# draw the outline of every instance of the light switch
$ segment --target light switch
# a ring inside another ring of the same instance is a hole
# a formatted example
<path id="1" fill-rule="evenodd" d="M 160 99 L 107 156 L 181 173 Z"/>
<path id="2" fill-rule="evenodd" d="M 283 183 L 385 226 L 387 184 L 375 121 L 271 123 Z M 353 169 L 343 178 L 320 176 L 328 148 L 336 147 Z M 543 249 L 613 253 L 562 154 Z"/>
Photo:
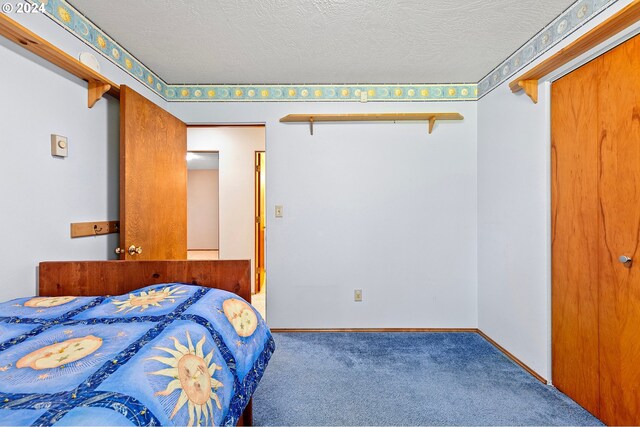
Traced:
<path id="1" fill-rule="evenodd" d="M 51 137 L 51 152 L 52 156 L 63 157 L 68 157 L 68 141 L 66 137 L 58 135 L 52 134 Z"/>
<path id="2" fill-rule="evenodd" d="M 275 208 L 275 217 L 278 218 L 282 218 L 283 216 L 283 206 L 279 205 L 276 205 Z"/>

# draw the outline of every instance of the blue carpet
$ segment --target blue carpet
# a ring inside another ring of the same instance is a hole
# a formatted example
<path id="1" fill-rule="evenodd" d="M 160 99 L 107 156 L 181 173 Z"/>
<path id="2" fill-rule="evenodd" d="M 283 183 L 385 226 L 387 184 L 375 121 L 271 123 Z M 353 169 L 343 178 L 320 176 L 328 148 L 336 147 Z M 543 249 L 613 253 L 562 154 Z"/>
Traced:
<path id="1" fill-rule="evenodd" d="M 476 333 L 275 333 L 276 350 L 254 396 L 254 424 L 259 425 L 560 425 L 602 425 L 599 421 L 562 393 L 541 383 L 507 358 Z"/>

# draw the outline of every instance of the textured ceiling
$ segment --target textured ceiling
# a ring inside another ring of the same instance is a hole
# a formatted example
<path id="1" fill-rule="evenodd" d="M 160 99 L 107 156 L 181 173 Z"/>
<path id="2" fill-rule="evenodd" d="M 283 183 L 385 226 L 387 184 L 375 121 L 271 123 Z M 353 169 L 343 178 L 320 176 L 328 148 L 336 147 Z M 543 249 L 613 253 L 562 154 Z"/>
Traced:
<path id="1" fill-rule="evenodd" d="M 573 0 L 265 0 L 110 0 L 69 0 L 71 4 L 168 83 L 220 84 L 357 83 L 448 83 L 477 82 L 575 1 Z"/>

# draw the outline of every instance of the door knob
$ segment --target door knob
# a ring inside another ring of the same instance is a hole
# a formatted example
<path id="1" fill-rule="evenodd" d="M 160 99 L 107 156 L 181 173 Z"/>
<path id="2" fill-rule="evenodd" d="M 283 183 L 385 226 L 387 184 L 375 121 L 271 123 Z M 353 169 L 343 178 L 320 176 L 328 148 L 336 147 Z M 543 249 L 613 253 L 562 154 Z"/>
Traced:
<path id="1" fill-rule="evenodd" d="M 129 255 L 133 256 L 137 254 L 141 254 L 142 252 L 142 247 L 137 247 L 134 245 L 132 245 L 125 251 L 129 253 Z M 125 250 L 119 247 L 118 246 L 115 250 L 116 255 L 117 254 L 124 254 Z"/>
<path id="2" fill-rule="evenodd" d="M 623 255 L 619 257 L 619 261 L 625 265 L 626 267 L 630 267 L 632 263 L 632 258 Z"/>
<path id="3" fill-rule="evenodd" d="M 133 256 L 137 254 L 141 254 L 142 252 L 142 247 L 136 247 L 135 245 L 131 245 L 128 249 L 127 252 L 128 250 L 129 255 Z"/>

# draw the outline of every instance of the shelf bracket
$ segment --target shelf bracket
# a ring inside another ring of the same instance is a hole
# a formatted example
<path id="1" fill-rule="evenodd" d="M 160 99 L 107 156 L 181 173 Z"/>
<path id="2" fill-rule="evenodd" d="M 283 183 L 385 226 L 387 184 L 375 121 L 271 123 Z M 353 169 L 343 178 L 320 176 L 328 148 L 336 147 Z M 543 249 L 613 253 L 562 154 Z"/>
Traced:
<path id="1" fill-rule="evenodd" d="M 436 121 L 436 116 L 429 118 L 429 134 L 433 133 L 432 132 Z"/>
<path id="2" fill-rule="evenodd" d="M 311 117 L 309 118 L 310 134 L 312 137 L 313 135 L 313 129 L 314 119 L 315 118 Z"/>
<path id="3" fill-rule="evenodd" d="M 92 108 L 99 99 L 106 93 L 111 89 L 111 85 L 103 82 L 90 80 L 88 83 L 88 108 Z"/>
<path id="4" fill-rule="evenodd" d="M 525 93 L 526 93 L 536 105 L 538 101 L 538 79 L 532 79 L 530 80 L 522 80 L 518 81 L 518 86 L 523 89 Z"/>

